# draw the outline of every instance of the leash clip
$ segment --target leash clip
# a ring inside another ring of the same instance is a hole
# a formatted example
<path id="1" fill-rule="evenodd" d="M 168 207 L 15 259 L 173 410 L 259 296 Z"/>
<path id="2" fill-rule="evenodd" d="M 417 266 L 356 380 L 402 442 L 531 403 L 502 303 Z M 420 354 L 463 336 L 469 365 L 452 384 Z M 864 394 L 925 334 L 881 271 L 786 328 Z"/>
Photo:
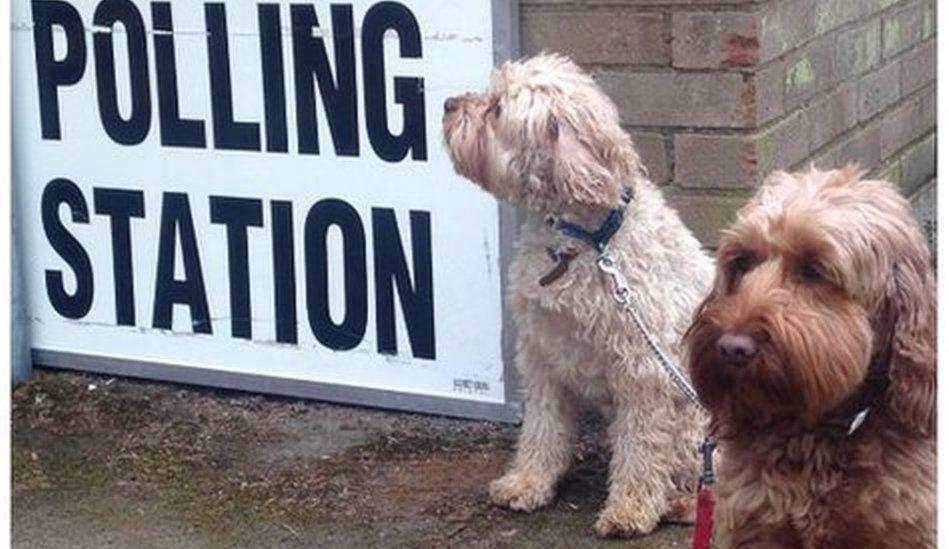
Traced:
<path id="1" fill-rule="evenodd" d="M 713 456 L 717 443 L 713 436 L 707 436 L 703 441 L 699 449 L 703 458 L 702 472 L 699 479 L 700 486 L 709 486 L 714 484 L 715 480 L 713 460 Z"/>

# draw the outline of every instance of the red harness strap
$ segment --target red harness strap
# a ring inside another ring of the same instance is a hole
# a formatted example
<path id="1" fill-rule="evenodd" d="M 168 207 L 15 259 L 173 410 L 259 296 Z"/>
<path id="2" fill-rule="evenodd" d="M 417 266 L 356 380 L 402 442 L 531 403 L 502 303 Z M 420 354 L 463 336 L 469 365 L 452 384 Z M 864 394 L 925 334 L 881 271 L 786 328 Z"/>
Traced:
<path id="1" fill-rule="evenodd" d="M 714 504 L 713 486 L 715 482 L 712 457 L 716 444 L 715 439 L 710 436 L 705 439 L 700 447 L 703 455 L 703 469 L 699 481 L 699 489 L 697 494 L 695 520 L 692 549 L 709 549 L 713 530 Z"/>

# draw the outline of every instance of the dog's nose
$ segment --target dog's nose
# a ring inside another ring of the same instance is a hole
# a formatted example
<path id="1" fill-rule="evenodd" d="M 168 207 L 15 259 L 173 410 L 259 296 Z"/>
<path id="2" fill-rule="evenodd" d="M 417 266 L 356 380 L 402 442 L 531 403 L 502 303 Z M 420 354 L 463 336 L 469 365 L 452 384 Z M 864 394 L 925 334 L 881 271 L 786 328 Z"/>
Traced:
<path id="1" fill-rule="evenodd" d="M 750 358 L 754 356 L 757 350 L 755 341 L 751 336 L 744 334 L 725 333 L 718 339 L 717 346 L 722 357 L 731 364 L 737 366 L 743 366 Z"/>
<path id="2" fill-rule="evenodd" d="M 457 110 L 461 102 L 455 97 L 450 97 L 445 100 L 444 105 L 444 111 L 447 113 Z"/>

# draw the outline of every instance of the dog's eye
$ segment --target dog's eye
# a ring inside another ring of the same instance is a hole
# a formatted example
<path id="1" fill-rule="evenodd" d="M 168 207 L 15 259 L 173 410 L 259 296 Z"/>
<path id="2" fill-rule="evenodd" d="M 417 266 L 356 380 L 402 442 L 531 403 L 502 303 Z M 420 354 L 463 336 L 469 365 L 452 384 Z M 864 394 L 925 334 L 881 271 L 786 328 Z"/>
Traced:
<path id="1" fill-rule="evenodd" d="M 797 273 L 801 280 L 808 283 L 812 283 L 820 281 L 823 277 L 823 276 L 817 263 L 811 260 L 804 260 L 799 263 L 797 267 Z"/>
<path id="2" fill-rule="evenodd" d="M 491 113 L 494 117 L 499 117 L 501 113 L 501 105 L 499 100 L 496 100 L 493 104 L 490 109 Z"/>
<path id="3" fill-rule="evenodd" d="M 737 276 L 747 273 L 751 268 L 752 264 L 752 260 L 751 256 L 744 254 L 731 261 L 730 265 L 732 273 Z"/>
<path id="4" fill-rule="evenodd" d="M 751 270 L 755 261 L 752 256 L 748 254 L 742 254 L 729 261 L 725 270 L 725 278 L 727 287 L 729 292 L 733 291 L 737 286 L 743 276 Z"/>

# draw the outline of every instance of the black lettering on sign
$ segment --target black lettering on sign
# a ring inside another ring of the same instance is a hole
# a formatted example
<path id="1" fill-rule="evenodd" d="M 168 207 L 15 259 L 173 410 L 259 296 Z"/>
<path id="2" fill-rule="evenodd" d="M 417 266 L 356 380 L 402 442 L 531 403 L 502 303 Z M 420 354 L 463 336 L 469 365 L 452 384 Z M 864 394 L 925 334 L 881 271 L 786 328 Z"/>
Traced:
<path id="1" fill-rule="evenodd" d="M 288 137 L 282 40 L 280 24 L 280 8 L 278 4 L 258 4 L 261 61 L 263 77 L 264 115 L 266 131 L 267 151 L 272 152 L 288 152 Z"/>
<path id="2" fill-rule="evenodd" d="M 210 196 L 210 213 L 212 222 L 226 225 L 228 268 L 230 287 L 230 309 L 232 332 L 233 337 L 252 339 L 252 319 L 251 312 L 247 230 L 249 226 L 263 227 L 262 210 L 262 201 L 257 199 Z"/>
<path id="3" fill-rule="evenodd" d="M 115 293 L 116 321 L 118 325 L 136 326 L 130 220 L 130 218 L 144 218 L 144 195 L 143 191 L 102 188 L 94 188 L 93 193 L 95 214 L 105 215 L 110 218 Z"/>
<path id="4" fill-rule="evenodd" d="M 260 150 L 260 141 L 259 124 L 251 122 L 239 122 L 234 120 L 233 107 L 233 100 L 225 8 L 224 3 L 206 3 L 205 14 L 207 33 L 209 73 L 211 92 L 212 115 L 215 147 L 221 149 L 244 150 Z"/>
<path id="5" fill-rule="evenodd" d="M 71 180 L 60 178 L 49 181 L 43 192 L 41 203 L 41 212 L 44 231 L 51 246 L 69 266 L 73 271 L 76 281 L 76 291 L 71 295 L 65 290 L 62 271 L 46 269 L 45 274 L 46 289 L 50 303 L 59 314 L 66 318 L 77 319 L 84 317 L 89 311 L 92 304 L 94 291 L 93 274 L 89 256 L 80 243 L 61 222 L 59 215 L 60 206 L 65 203 L 70 209 L 72 222 L 87 224 L 89 220 L 89 214 L 86 202 L 80 189 Z"/>
<path id="6" fill-rule="evenodd" d="M 367 319 L 367 282 L 365 240 L 364 230 L 357 211 L 348 203 L 335 199 L 324 199 L 311 206 L 305 222 L 305 255 L 308 315 L 311 328 L 318 341 L 326 347 L 336 350 L 347 350 L 356 347 L 364 337 Z M 330 315 L 329 302 L 327 237 L 328 228 L 335 224 L 342 232 L 345 314 L 341 324 L 334 323 Z"/>
<path id="7" fill-rule="evenodd" d="M 86 62 L 86 47 L 83 23 L 80 15 L 74 7 L 66 2 L 55 0 L 34 0 L 32 4 L 33 30 L 42 137 L 51 140 L 61 140 L 61 134 L 58 87 L 76 84 L 84 73 Z M 54 51 L 53 26 L 62 27 L 66 40 L 66 54 L 62 59 L 56 60 Z"/>
<path id="8" fill-rule="evenodd" d="M 193 221 L 191 214 L 187 194 L 166 191 L 163 195 L 159 239 L 159 244 L 153 319 L 153 328 L 172 329 L 173 304 L 182 304 L 188 306 L 190 310 L 193 332 L 211 334 L 212 329 Z M 180 236 L 184 273 L 184 280 L 175 280 L 175 267 L 176 235 Z"/>
<path id="9" fill-rule="evenodd" d="M 397 2 L 379 2 L 368 10 L 363 21 L 362 40 L 363 71 L 365 86 L 366 121 L 368 133 L 373 149 L 384 161 L 395 162 L 402 160 L 410 149 L 414 160 L 423 160 L 427 159 L 425 127 L 424 82 L 422 78 L 394 77 L 395 101 L 403 106 L 404 127 L 401 134 L 393 135 L 388 128 L 386 109 L 386 90 L 383 42 L 385 33 L 391 29 L 398 33 L 400 55 L 405 58 L 422 58 L 421 36 L 417 20 L 409 9 Z"/>
<path id="10" fill-rule="evenodd" d="M 155 58 L 161 140 L 162 146 L 168 146 L 202 148 L 206 146 L 204 121 L 194 119 L 184 119 L 180 117 L 175 48 L 174 42 L 171 6 L 169 2 L 152 2 L 151 6 L 153 26 L 155 30 L 154 36 Z"/>
<path id="11" fill-rule="evenodd" d="M 275 335 L 277 342 L 297 344 L 296 280 L 295 273 L 293 222 L 291 201 L 271 201 L 272 234 L 275 312 L 276 320 Z"/>
<path id="12" fill-rule="evenodd" d="M 322 36 L 314 36 L 314 29 L 319 29 L 319 23 L 312 5 L 292 4 L 291 9 L 297 114 L 298 144 L 300 154 L 319 154 L 319 149 L 316 116 L 316 107 L 313 79 L 315 73 L 317 83 L 337 156 L 359 156 L 358 144 L 354 39 L 354 27 L 351 5 L 331 5 L 332 33 L 334 44 L 336 77 L 334 81 L 325 45 Z"/>
<path id="13" fill-rule="evenodd" d="M 95 10 L 94 24 L 109 30 L 94 32 L 93 38 L 95 58 L 97 99 L 100 117 L 107 134 L 118 144 L 133 145 L 143 142 L 149 132 L 151 119 L 151 105 L 145 30 L 141 15 L 135 5 L 128 0 L 103 0 Z M 131 92 L 131 114 L 127 120 L 122 117 L 118 107 L 113 47 L 114 27 L 115 23 L 121 23 L 125 31 L 128 51 Z"/>
<path id="14" fill-rule="evenodd" d="M 372 220 L 376 298 L 377 347 L 380 353 L 393 354 L 397 353 L 394 293 L 398 292 L 413 356 L 417 358 L 435 359 L 435 342 L 430 217 L 427 212 L 414 211 L 410 213 L 414 282 L 410 278 L 394 210 L 386 208 L 372 208 Z"/>

